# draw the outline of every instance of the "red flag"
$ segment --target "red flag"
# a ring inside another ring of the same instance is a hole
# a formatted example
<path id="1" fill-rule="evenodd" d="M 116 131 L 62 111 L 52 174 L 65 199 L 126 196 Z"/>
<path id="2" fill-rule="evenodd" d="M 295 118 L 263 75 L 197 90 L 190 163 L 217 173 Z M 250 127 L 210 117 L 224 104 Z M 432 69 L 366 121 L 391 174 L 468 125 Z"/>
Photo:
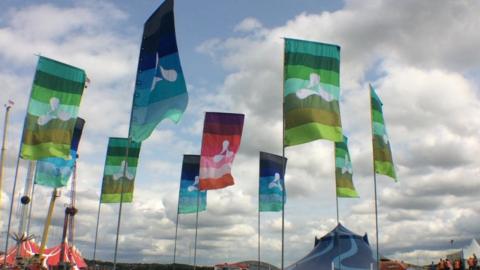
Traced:
<path id="1" fill-rule="evenodd" d="M 201 154 L 199 180 L 199 186 L 200 190 L 218 189 L 226 187 L 234 184 L 234 180 L 231 174 L 231 167 L 235 156 L 240 146 L 241 139 L 243 128 L 244 118 L 244 114 L 218 113 L 207 112 L 205 117 L 203 137 Z"/>

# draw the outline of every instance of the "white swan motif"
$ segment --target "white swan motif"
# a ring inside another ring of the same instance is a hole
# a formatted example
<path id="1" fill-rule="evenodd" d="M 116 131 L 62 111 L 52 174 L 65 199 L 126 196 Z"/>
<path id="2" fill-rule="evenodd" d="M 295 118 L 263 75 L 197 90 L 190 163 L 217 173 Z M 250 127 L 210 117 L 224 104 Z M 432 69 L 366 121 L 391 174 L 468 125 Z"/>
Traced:
<path id="1" fill-rule="evenodd" d="M 199 178 L 199 176 L 195 176 L 195 180 L 193 184 L 189 186 L 188 186 L 187 190 L 190 192 L 192 192 L 198 190 Z"/>
<path id="2" fill-rule="evenodd" d="M 348 155 L 346 153 L 345 155 L 344 162 L 344 166 L 343 166 L 341 171 L 343 175 L 344 174 L 347 172 L 350 174 L 354 173 L 353 172 L 352 165 Z"/>
<path id="3" fill-rule="evenodd" d="M 333 95 L 328 92 L 321 87 L 320 82 L 320 75 L 319 75 L 315 73 L 311 73 L 309 79 L 309 85 L 305 88 L 300 89 L 296 92 L 296 96 L 300 99 L 302 100 L 308 98 L 309 96 L 316 95 L 320 96 L 323 99 L 328 102 L 332 101 L 334 99 Z"/>
<path id="4" fill-rule="evenodd" d="M 231 151 L 229 149 L 230 142 L 228 140 L 224 140 L 222 145 L 222 149 L 220 153 L 214 156 L 213 159 L 214 162 L 217 163 L 226 158 L 232 157 L 234 153 Z"/>
<path id="5" fill-rule="evenodd" d="M 283 191 L 283 188 L 280 181 L 280 175 L 279 173 L 275 173 L 274 178 L 272 181 L 272 182 L 269 183 L 268 188 L 271 189 L 277 188 L 281 191 Z"/>
<path id="6" fill-rule="evenodd" d="M 158 53 L 157 51 L 156 56 L 155 69 L 151 87 L 150 90 L 152 91 L 155 89 L 156 85 L 159 81 L 164 80 L 171 82 L 175 82 L 177 79 L 178 75 L 176 70 L 174 69 L 165 69 L 160 65 L 159 64 L 159 58 Z M 160 69 L 160 74 L 158 74 L 158 69 Z"/>
<path id="7" fill-rule="evenodd" d="M 40 116 L 37 120 L 38 125 L 42 126 L 47 124 L 49 122 L 54 119 L 59 119 L 62 121 L 68 121 L 71 117 L 70 113 L 65 111 L 61 111 L 60 108 L 60 102 L 58 98 L 54 97 L 52 97 L 49 102 L 51 110 L 49 111 L 44 115 Z"/>
<path id="8" fill-rule="evenodd" d="M 125 178 L 128 180 L 133 180 L 134 178 L 134 176 L 128 171 L 128 167 L 126 171 L 125 168 L 127 165 L 126 160 L 123 160 L 121 163 L 121 167 L 117 173 L 113 174 L 113 178 L 114 180 L 118 180 L 123 177 L 124 177 L 124 170 L 125 172 Z"/>

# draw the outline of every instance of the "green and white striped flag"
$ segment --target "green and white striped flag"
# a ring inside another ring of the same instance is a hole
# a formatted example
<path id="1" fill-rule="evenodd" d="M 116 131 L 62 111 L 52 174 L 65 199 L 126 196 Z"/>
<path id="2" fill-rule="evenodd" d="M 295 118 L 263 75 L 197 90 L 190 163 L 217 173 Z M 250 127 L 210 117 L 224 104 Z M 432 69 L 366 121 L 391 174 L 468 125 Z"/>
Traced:
<path id="1" fill-rule="evenodd" d="M 140 151 L 141 143 L 131 141 L 129 142 L 128 138 L 109 138 L 107 153 L 105 164 L 102 187 L 101 200 L 102 203 L 118 203 L 121 201 L 122 187 L 123 185 L 123 202 L 132 202 L 133 196 L 135 175 Z M 125 171 L 127 151 L 127 144 L 128 146 L 128 169 Z"/>
<path id="2" fill-rule="evenodd" d="M 342 142 L 335 142 L 335 162 L 336 170 L 335 168 L 336 184 L 336 192 L 338 197 L 346 197 L 355 198 L 359 197 L 353 183 L 352 176 L 353 178 L 353 170 L 350 156 L 348 148 L 348 139 L 345 135 Z"/>
<path id="3" fill-rule="evenodd" d="M 385 175 L 390 177 L 397 181 L 392 155 L 389 138 L 388 137 L 384 120 L 382 108 L 383 104 L 380 99 L 377 95 L 373 87 L 370 84 L 371 108 L 372 130 L 373 158 L 374 158 L 374 168 L 376 173 Z"/>
<path id="4" fill-rule="evenodd" d="M 319 139 L 323 139 L 342 142 L 342 129 L 339 105 L 340 50 L 340 46 L 301 40 L 285 39 L 284 66 L 284 110 L 285 132 L 284 146 L 291 146 L 306 143 Z"/>
<path id="5" fill-rule="evenodd" d="M 23 159 L 36 160 L 51 157 L 57 157 L 65 159 L 69 158 L 73 133 L 78 113 L 80 103 L 87 79 L 85 71 L 81 69 L 44 57 L 40 56 L 38 62 L 32 88 L 31 96 L 25 121 L 22 142 L 21 156 Z"/>

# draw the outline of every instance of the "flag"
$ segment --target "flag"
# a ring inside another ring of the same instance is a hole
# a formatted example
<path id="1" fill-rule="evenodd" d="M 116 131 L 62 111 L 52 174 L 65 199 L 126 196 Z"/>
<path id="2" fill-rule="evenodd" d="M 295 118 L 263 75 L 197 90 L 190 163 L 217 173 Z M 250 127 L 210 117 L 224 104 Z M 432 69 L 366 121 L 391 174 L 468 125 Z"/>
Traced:
<path id="1" fill-rule="evenodd" d="M 136 142 L 130 141 L 130 144 L 128 138 L 109 138 L 107 153 L 106 157 L 102 187 L 101 200 L 102 203 L 118 203 L 121 201 L 122 187 L 123 185 L 123 202 L 132 202 L 133 197 L 134 183 L 141 144 Z M 125 173 L 127 150 L 128 145 L 128 167 Z"/>
<path id="2" fill-rule="evenodd" d="M 77 157 L 78 146 L 80 141 L 85 121 L 84 119 L 77 117 L 74 129 L 71 145 L 70 155 L 69 159 L 65 159 L 57 157 L 53 157 L 42 159 L 37 161 L 35 175 L 35 184 L 57 188 L 62 187 L 67 185 L 73 170 Z"/>
<path id="3" fill-rule="evenodd" d="M 282 209 L 283 195 L 285 191 L 284 177 L 285 173 L 287 158 L 264 152 L 260 152 L 260 167 L 259 171 L 260 175 L 259 183 L 259 211 L 281 211 Z"/>
<path id="4" fill-rule="evenodd" d="M 73 132 L 81 99 L 85 85 L 86 75 L 84 70 L 47 58 L 40 56 L 38 62 L 32 88 L 31 96 L 25 121 L 22 142 L 21 157 L 25 159 L 34 160 L 50 157 L 59 157 L 64 159 L 68 159 L 70 154 Z"/>
<path id="5" fill-rule="evenodd" d="M 184 75 L 181 67 L 176 40 L 174 23 L 173 0 L 166 0 L 151 16 L 145 23 L 138 66 L 136 83 L 133 100 L 131 121 L 130 128 L 130 136 L 133 141 L 139 142 L 148 138 L 158 124 L 164 119 L 170 119 L 177 124 L 186 108 L 188 101 L 188 97 Z"/>
<path id="6" fill-rule="evenodd" d="M 217 189 L 223 188 L 234 184 L 234 180 L 231 171 L 232 164 L 236 154 L 240 146 L 244 120 L 244 114 L 220 113 L 207 112 L 205 118 L 202 144 L 200 164 L 199 184 L 200 190 Z"/>
<path id="7" fill-rule="evenodd" d="M 291 146 L 305 143 L 319 139 L 342 141 L 342 129 L 339 105 L 340 46 L 293 39 L 285 39 L 284 66 L 284 119 L 285 125 L 284 146 Z"/>
<path id="8" fill-rule="evenodd" d="M 349 197 L 354 198 L 359 197 L 354 186 L 352 178 L 353 174 L 353 170 L 350 156 L 348 148 L 348 138 L 345 136 L 343 136 L 343 142 L 335 142 L 335 164 L 336 188 L 336 192 L 338 197 Z"/>
<path id="9" fill-rule="evenodd" d="M 206 207 L 207 191 L 199 191 L 198 184 L 199 186 L 199 179 L 200 157 L 199 155 L 184 155 L 182 167 L 180 187 L 178 209 L 179 214 L 197 213 L 197 203 L 198 205 L 198 212 L 205 211 Z"/>
<path id="10" fill-rule="evenodd" d="M 383 114 L 382 108 L 383 104 L 380 99 L 375 92 L 374 88 L 370 84 L 371 108 L 372 130 L 373 156 L 374 158 L 374 167 L 376 173 L 385 175 L 390 177 L 397 181 L 391 150 L 390 143 L 386 130 Z"/>

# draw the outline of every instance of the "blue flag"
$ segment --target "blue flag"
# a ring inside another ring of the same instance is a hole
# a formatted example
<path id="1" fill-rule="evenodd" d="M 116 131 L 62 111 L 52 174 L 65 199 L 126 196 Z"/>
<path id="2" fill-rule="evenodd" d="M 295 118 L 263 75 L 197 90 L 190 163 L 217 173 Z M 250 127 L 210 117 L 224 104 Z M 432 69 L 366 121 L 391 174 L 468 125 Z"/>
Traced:
<path id="1" fill-rule="evenodd" d="M 180 62 L 176 40 L 174 23 L 173 0 L 166 0 L 151 16 L 145 23 L 138 66 L 136 84 L 134 94 L 130 127 L 130 136 L 133 141 L 140 142 L 148 138 L 158 124 L 163 120 L 168 118 L 177 123 L 181 118 L 186 108 L 188 101 L 188 95 L 186 89 L 186 85 Z"/>
<path id="2" fill-rule="evenodd" d="M 77 116 L 73 133 L 71 145 L 70 155 L 70 159 L 66 159 L 55 157 L 45 158 L 37 161 L 36 167 L 35 178 L 35 184 L 37 184 L 56 188 L 65 186 L 67 185 L 73 170 L 78 154 L 77 154 L 79 142 L 80 140 L 85 122 L 85 120 Z"/>
<path id="3" fill-rule="evenodd" d="M 197 213 L 197 203 L 198 205 L 198 212 L 205 211 L 206 209 L 206 191 L 199 192 L 199 186 L 198 188 L 199 181 L 200 155 L 184 155 L 182 168 L 179 197 L 178 208 L 178 213 L 180 214 Z"/>
<path id="4" fill-rule="evenodd" d="M 287 159 L 283 157 L 264 152 L 260 152 L 260 165 L 259 204 L 259 211 L 281 211 L 283 198 L 282 197 L 285 191 L 284 176 Z"/>

